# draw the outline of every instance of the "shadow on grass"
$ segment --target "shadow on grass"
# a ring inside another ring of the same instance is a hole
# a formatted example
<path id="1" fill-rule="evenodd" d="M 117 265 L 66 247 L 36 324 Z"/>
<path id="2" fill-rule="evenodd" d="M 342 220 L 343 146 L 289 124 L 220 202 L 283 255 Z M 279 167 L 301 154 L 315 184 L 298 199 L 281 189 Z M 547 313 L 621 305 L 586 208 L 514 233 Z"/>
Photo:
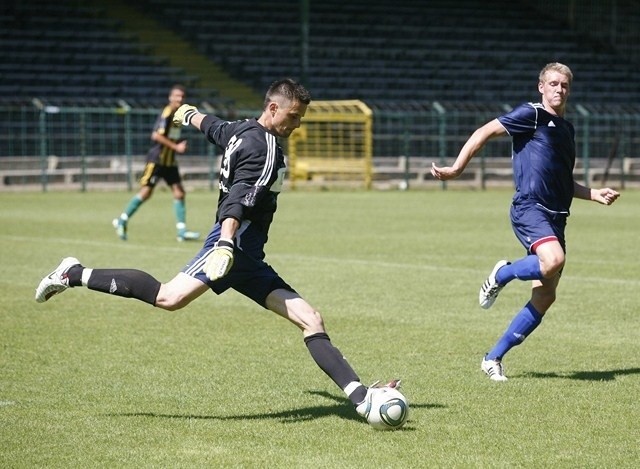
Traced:
<path id="1" fill-rule="evenodd" d="M 620 369 L 597 371 L 584 371 L 561 373 L 546 373 L 528 372 L 521 374 L 522 377 L 535 378 L 558 378 L 578 380 L 589 381 L 611 381 L 615 380 L 617 376 L 640 374 L 640 368 L 630 368 L 626 369 Z"/>
<path id="2" fill-rule="evenodd" d="M 272 412 L 253 414 L 244 414 L 220 416 L 212 415 L 178 414 L 167 414 L 151 412 L 135 412 L 127 413 L 107 414 L 108 416 L 117 417 L 147 417 L 171 419 L 185 419 L 218 420 L 222 421 L 241 420 L 264 420 L 268 419 L 279 420 L 283 423 L 294 423 L 317 419 L 332 416 L 337 416 L 344 419 L 366 423 L 362 418 L 357 415 L 350 401 L 343 397 L 339 397 L 323 391 L 308 391 L 309 394 L 319 396 L 334 401 L 334 404 L 330 405 L 307 407 L 277 412 Z M 438 404 L 421 404 L 410 402 L 410 409 L 427 408 L 442 408 L 445 406 Z"/>

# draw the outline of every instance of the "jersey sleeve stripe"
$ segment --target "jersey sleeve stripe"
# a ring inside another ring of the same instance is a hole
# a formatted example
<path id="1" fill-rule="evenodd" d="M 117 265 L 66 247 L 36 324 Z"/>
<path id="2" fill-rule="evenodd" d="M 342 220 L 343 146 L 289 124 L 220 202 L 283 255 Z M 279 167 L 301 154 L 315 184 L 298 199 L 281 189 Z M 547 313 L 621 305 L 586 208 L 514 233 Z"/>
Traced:
<path id="1" fill-rule="evenodd" d="M 261 175 L 256 184 L 258 186 L 266 186 L 269 182 L 275 164 L 276 154 L 276 146 L 277 148 L 275 137 L 269 133 L 265 133 L 265 138 L 267 145 L 267 152 L 265 164 Z"/>

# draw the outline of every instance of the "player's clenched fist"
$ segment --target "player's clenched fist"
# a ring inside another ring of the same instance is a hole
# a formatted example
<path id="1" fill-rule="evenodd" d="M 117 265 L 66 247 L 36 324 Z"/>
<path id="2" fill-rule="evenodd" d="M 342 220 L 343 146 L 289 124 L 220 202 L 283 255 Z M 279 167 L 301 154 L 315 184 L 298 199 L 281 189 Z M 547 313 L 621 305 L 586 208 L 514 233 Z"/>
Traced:
<path id="1" fill-rule="evenodd" d="M 203 270 L 208 278 L 213 281 L 223 277 L 228 273 L 232 266 L 234 261 L 234 243 L 232 239 L 221 238 L 215 245 L 212 251 L 207 258 L 204 265 Z"/>
<path id="2" fill-rule="evenodd" d="M 174 124 L 180 124 L 184 126 L 190 125 L 191 120 L 195 114 L 199 112 L 195 106 L 184 104 L 178 108 L 174 114 L 173 119 Z"/>

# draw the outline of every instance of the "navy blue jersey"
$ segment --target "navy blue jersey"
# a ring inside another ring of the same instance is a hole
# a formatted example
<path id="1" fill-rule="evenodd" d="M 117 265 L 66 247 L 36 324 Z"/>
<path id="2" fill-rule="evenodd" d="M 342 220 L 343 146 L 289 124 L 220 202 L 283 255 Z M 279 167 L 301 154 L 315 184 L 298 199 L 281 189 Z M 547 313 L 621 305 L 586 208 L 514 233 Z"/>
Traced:
<path id="1" fill-rule="evenodd" d="M 174 124 L 172 120 L 175 112 L 170 106 L 166 106 L 157 118 L 152 131 L 160 134 L 175 142 L 180 141 L 181 133 L 181 124 Z M 174 150 L 156 141 L 147 154 L 147 162 L 169 167 L 173 166 L 177 166 Z"/>
<path id="2" fill-rule="evenodd" d="M 512 161 L 514 182 L 516 190 L 514 201 L 529 199 L 555 212 L 569 212 L 574 193 L 574 184 L 573 171 L 575 164 L 575 131 L 573 125 L 565 119 L 551 114 L 545 110 L 542 104 L 527 103 L 517 107 L 512 111 L 497 118 L 513 139 Z"/>
<path id="3" fill-rule="evenodd" d="M 228 218 L 234 218 L 242 222 L 247 221 L 263 233 L 265 242 L 268 231 L 277 207 L 277 196 L 281 190 L 286 166 L 283 152 L 275 136 L 267 131 L 255 118 L 236 121 L 225 121 L 216 116 L 208 115 L 201 124 L 201 129 L 209 141 L 225 149 L 220 169 L 219 196 L 216 218 L 216 223 Z"/>

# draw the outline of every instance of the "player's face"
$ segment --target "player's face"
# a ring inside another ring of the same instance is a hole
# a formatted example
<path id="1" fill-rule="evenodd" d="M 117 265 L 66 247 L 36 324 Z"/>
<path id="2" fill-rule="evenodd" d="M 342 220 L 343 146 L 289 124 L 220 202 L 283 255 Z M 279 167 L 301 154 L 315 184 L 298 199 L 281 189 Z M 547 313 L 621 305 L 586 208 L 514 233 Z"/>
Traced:
<path id="1" fill-rule="evenodd" d="M 272 111 L 274 111 L 271 123 L 272 127 L 271 131 L 278 136 L 284 138 L 288 138 L 293 131 L 300 127 L 301 121 L 305 114 L 306 113 L 307 105 L 298 101 L 289 102 L 285 101 L 281 103 L 272 103 Z"/>
<path id="2" fill-rule="evenodd" d="M 178 109 L 184 102 L 185 94 L 182 90 L 178 89 L 172 89 L 168 98 L 169 102 L 169 105 L 174 109 Z"/>
<path id="3" fill-rule="evenodd" d="M 557 71 L 548 71 L 545 75 L 544 80 L 538 84 L 539 91 L 542 95 L 542 99 L 544 106 L 550 110 L 554 110 L 557 114 L 562 114 L 570 92 L 570 83 L 567 76 Z"/>

